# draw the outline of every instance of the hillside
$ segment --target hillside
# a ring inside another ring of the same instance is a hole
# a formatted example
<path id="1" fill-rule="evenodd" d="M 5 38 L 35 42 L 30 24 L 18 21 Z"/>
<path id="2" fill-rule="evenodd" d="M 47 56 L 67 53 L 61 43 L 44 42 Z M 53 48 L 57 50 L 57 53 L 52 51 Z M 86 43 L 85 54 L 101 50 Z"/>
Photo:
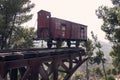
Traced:
<path id="1" fill-rule="evenodd" d="M 107 61 L 111 62 L 111 58 L 109 54 L 111 50 L 112 44 L 108 42 L 106 42 L 100 41 L 100 42 L 102 46 L 102 50 L 104 53 L 105 57 L 107 60 Z"/>

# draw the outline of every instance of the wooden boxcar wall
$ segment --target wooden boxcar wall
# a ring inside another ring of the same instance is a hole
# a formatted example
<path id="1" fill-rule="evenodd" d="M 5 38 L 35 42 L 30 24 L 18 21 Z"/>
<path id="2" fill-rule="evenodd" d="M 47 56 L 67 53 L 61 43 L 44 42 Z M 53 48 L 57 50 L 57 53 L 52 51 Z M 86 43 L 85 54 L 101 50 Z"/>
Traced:
<path id="1" fill-rule="evenodd" d="M 43 39 L 48 38 L 49 37 L 49 33 L 50 23 L 51 16 L 50 12 L 49 12 L 42 10 L 38 12 L 37 26 L 37 34 L 38 38 Z"/>
<path id="2" fill-rule="evenodd" d="M 50 12 L 49 12 L 42 10 L 38 12 L 38 24 L 37 29 L 38 27 L 37 32 L 38 38 L 45 39 L 52 39 L 57 40 L 55 39 L 70 40 L 78 40 L 82 41 L 87 40 L 87 26 L 80 24 L 65 20 L 57 18 L 55 18 L 51 17 L 51 16 Z"/>
<path id="3" fill-rule="evenodd" d="M 80 24 L 68 21 L 61 19 L 55 18 L 51 18 L 51 24 L 50 29 L 51 37 L 52 39 L 56 39 L 71 40 L 82 40 L 80 41 L 85 40 L 87 39 L 87 26 Z"/>

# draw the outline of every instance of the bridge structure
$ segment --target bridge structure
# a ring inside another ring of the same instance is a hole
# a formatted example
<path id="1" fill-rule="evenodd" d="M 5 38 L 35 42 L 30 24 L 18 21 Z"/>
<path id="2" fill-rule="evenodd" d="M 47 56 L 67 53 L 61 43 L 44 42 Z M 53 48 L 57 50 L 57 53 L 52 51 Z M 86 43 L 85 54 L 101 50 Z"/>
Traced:
<path id="1" fill-rule="evenodd" d="M 88 59 L 82 56 L 85 56 L 85 52 L 84 49 L 80 48 L 58 48 L 60 49 L 54 48 L 50 49 L 44 48 L 40 49 L 36 48 L 38 49 L 33 48 L 35 49 L 25 49 L 7 50 L 0 50 L 0 80 L 59 80 L 60 75 L 65 74 L 63 75 L 61 80 L 69 80 L 72 75 L 82 64 L 83 63 Z"/>

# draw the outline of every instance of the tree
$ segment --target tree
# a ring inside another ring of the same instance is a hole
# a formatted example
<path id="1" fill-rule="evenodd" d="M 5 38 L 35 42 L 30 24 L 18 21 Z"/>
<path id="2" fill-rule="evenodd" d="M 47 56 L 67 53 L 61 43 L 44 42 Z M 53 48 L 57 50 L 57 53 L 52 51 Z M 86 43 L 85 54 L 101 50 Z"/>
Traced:
<path id="1" fill-rule="evenodd" d="M 86 76 L 87 80 L 89 80 L 89 65 L 88 64 L 90 60 L 92 55 L 93 55 L 93 52 L 95 48 L 92 42 L 93 41 L 88 38 L 87 42 L 84 42 L 82 46 L 85 48 L 86 52 L 86 57 L 88 57 L 88 60 L 86 60 Z"/>
<path id="2" fill-rule="evenodd" d="M 1 38 L 0 43 L 1 43 L 0 45 L 0 49 L 2 49 L 11 48 L 11 44 L 10 46 L 11 41 L 11 37 L 14 36 L 15 32 L 15 27 L 21 27 L 21 23 L 22 24 L 28 21 L 32 18 L 32 14 L 26 14 L 31 11 L 31 10 L 34 6 L 35 5 L 31 3 L 30 0 L 0 0 L 0 14 L 2 22 L 0 24 L 0 34 Z"/>
<path id="3" fill-rule="evenodd" d="M 103 24 L 102 24 L 101 28 L 106 34 L 106 40 L 107 38 L 110 42 L 114 43 L 113 44 L 112 50 L 110 54 L 111 55 L 113 59 L 113 63 L 114 67 L 118 69 L 119 72 L 120 70 L 120 65 L 119 67 L 120 63 L 119 64 L 120 56 L 120 0 L 111 0 L 113 4 L 113 6 L 111 7 L 104 6 L 100 6 L 96 12 L 96 13 L 98 17 L 99 18 L 103 20 Z"/>
<path id="4" fill-rule="evenodd" d="M 105 69 L 105 64 L 104 66 L 105 62 L 106 59 L 104 58 L 104 54 L 102 50 L 101 51 L 102 46 L 98 40 L 97 41 L 97 36 L 94 35 L 93 32 L 91 32 L 93 40 L 94 40 L 94 44 L 97 50 L 96 54 L 97 55 L 93 57 L 93 59 L 94 63 L 101 64 L 102 64 L 104 74 L 105 78 L 105 80 L 107 80 L 107 75 Z"/>
<path id="5" fill-rule="evenodd" d="M 109 75 L 108 78 L 108 80 L 116 80 L 113 75 Z"/>
<path id="6" fill-rule="evenodd" d="M 103 75 L 102 71 L 101 71 L 100 67 L 96 67 L 95 72 L 97 76 L 102 77 Z"/>
<path id="7" fill-rule="evenodd" d="M 84 76 L 85 78 L 84 73 L 82 73 L 76 72 L 71 80 L 84 80 Z"/>
<path id="8" fill-rule="evenodd" d="M 25 28 L 17 27 L 15 28 L 15 32 L 14 36 L 11 36 L 11 41 L 10 46 L 11 44 L 12 48 L 16 49 L 14 48 L 29 48 L 33 47 L 33 39 L 35 32 L 34 33 L 34 28 Z"/>
<path id="9" fill-rule="evenodd" d="M 30 0 L 0 0 L 0 49 L 16 48 L 21 48 L 31 46 L 31 44 L 30 46 L 32 35 L 31 37 L 32 33 L 30 32 L 33 32 L 32 29 L 28 29 L 22 28 L 22 26 L 21 25 L 26 22 L 30 20 L 32 18 L 32 14 L 28 14 L 34 6 L 33 2 L 32 4 Z M 10 70 L 10 80 L 17 80 L 17 69 L 13 69 L 15 70 Z M 28 45 L 25 44 L 27 43 Z"/>

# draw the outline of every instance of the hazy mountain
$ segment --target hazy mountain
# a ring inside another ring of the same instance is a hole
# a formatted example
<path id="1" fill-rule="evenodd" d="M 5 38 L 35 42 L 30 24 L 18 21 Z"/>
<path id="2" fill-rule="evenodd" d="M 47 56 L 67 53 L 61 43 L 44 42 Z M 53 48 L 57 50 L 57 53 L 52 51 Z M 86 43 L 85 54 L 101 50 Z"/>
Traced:
<path id="1" fill-rule="evenodd" d="M 102 46 L 102 51 L 104 52 L 105 58 L 108 59 L 106 60 L 111 62 L 111 58 L 109 54 L 111 50 L 112 46 L 112 44 L 108 42 L 106 42 L 100 41 L 100 42 Z"/>

